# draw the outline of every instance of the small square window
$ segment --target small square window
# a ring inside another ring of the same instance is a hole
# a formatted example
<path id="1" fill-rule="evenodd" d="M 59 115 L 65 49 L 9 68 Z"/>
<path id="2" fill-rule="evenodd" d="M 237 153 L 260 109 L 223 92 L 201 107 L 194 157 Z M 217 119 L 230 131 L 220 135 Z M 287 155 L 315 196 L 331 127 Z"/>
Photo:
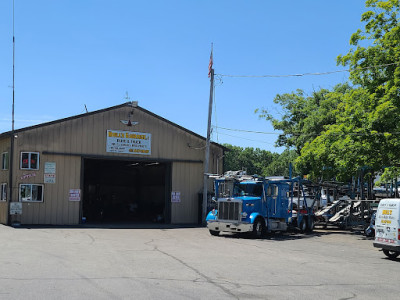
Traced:
<path id="1" fill-rule="evenodd" d="M 3 154 L 2 152 L 2 170 L 8 170 L 9 166 L 9 156 L 8 152 L 4 152 Z"/>
<path id="2" fill-rule="evenodd" d="M 21 155 L 21 160 L 20 167 L 21 169 L 34 170 L 38 170 L 39 168 L 39 153 L 35 152 L 22 152 Z"/>

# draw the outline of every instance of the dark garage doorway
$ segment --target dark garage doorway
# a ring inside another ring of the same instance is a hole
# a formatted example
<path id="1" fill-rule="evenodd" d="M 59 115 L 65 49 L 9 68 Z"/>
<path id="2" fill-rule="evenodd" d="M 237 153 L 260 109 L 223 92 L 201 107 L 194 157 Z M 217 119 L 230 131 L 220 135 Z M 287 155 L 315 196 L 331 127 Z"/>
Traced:
<path id="1" fill-rule="evenodd" d="M 82 217 L 89 223 L 119 223 L 123 222 L 130 223 L 170 223 L 170 208 L 169 203 L 171 168 L 170 163 L 162 163 L 154 161 L 136 161 L 114 160 L 92 159 L 84 159 L 84 187 L 82 213 Z"/>

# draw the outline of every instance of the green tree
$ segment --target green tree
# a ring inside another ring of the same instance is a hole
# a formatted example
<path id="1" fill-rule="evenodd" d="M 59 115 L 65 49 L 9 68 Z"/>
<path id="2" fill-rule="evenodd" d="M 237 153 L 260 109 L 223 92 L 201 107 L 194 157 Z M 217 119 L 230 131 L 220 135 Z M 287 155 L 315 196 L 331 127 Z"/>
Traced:
<path id="1" fill-rule="evenodd" d="M 225 152 L 224 161 L 224 171 L 235 170 L 246 170 L 248 174 L 256 174 L 262 176 L 289 176 L 289 164 L 294 162 L 297 155 L 296 155 L 295 151 L 285 151 L 281 154 L 275 153 L 257 148 L 255 149 L 250 147 L 244 148 L 227 144 L 223 145 L 230 150 Z"/>
<path id="2" fill-rule="evenodd" d="M 281 131 L 275 145 L 281 147 L 294 148 L 299 155 L 305 144 L 310 142 L 323 131 L 326 125 L 334 124 L 336 116 L 334 112 L 341 100 L 342 95 L 352 88 L 347 84 L 339 84 L 331 91 L 325 89 L 321 89 L 313 92 L 311 96 L 306 96 L 303 90 L 298 90 L 295 92 L 283 94 L 279 94 L 274 98 L 274 103 L 279 104 L 282 110 L 281 118 L 277 118 L 266 109 L 256 110 L 260 118 L 264 118 L 272 123 L 275 130 Z"/>
<path id="3" fill-rule="evenodd" d="M 350 43 L 353 47 L 346 55 L 337 57 L 338 64 L 350 66 L 350 78 L 353 83 L 358 86 L 358 90 L 346 97 L 341 110 L 343 117 L 338 121 L 344 130 L 353 136 L 346 137 L 347 143 L 343 143 L 343 155 L 346 159 L 342 164 L 359 168 L 366 165 L 370 166 L 375 171 L 380 171 L 386 166 L 392 167 L 400 164 L 400 144 L 399 140 L 400 124 L 400 0 L 381 1 L 377 0 L 368 0 L 365 5 L 370 9 L 362 15 L 361 19 L 365 24 L 365 31 L 359 30 L 351 36 Z M 353 144 L 352 148 L 346 148 L 349 144 Z"/>
<path id="4" fill-rule="evenodd" d="M 248 174 L 253 174 L 262 175 L 263 167 L 271 163 L 273 158 L 273 154 L 271 152 L 257 148 L 255 149 L 250 147 L 244 148 L 238 146 L 234 146 L 229 144 L 223 144 L 230 150 L 225 152 L 224 163 L 224 171 L 235 170 L 246 170 Z"/>
<path id="5" fill-rule="evenodd" d="M 289 177 L 290 175 L 289 169 L 289 165 L 292 164 L 292 174 L 290 174 L 294 177 L 300 175 L 296 170 L 294 167 L 294 164 L 296 157 L 297 159 L 297 155 L 296 151 L 287 149 L 283 152 L 280 154 L 276 153 L 275 152 L 273 161 L 263 169 L 263 176 L 284 176 Z"/>
<path id="6" fill-rule="evenodd" d="M 302 97 L 295 99 L 294 110 L 286 110 L 288 113 L 282 121 L 291 120 L 295 122 L 275 122 L 285 134 L 293 134 L 298 130 L 300 135 L 293 140 L 296 142 L 281 140 L 288 146 L 295 146 L 300 154 L 296 161 L 297 170 L 310 173 L 315 178 L 330 178 L 334 177 L 345 179 L 367 168 L 371 172 L 380 172 L 385 165 L 393 177 L 393 166 L 400 166 L 400 53 L 399 0 L 367 0 L 366 5 L 369 10 L 363 14 L 361 19 L 365 24 L 365 31 L 359 30 L 351 36 L 350 43 L 352 47 L 348 54 L 338 56 L 337 63 L 350 68 L 350 79 L 353 84 L 353 88 L 335 89 L 331 92 L 324 92 L 323 105 L 330 98 L 329 106 L 331 110 L 326 117 L 314 99 L 310 99 L 311 108 L 315 111 L 308 110 Z M 285 101 L 280 103 L 284 108 L 288 107 Z M 311 125 L 318 124 L 317 128 Z M 273 118 L 268 118 L 274 123 Z"/>

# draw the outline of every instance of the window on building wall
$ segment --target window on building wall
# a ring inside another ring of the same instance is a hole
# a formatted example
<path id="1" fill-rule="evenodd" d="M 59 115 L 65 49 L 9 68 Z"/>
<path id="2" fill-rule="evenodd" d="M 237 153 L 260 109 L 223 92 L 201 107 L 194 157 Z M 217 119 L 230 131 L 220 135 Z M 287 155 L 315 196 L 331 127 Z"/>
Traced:
<path id="1" fill-rule="evenodd" d="M 21 159 L 20 168 L 23 169 L 34 170 L 38 170 L 39 168 L 39 153 L 35 152 L 21 152 Z"/>
<path id="2" fill-rule="evenodd" d="M 3 183 L 1 184 L 0 197 L 0 201 L 6 201 L 7 199 L 7 183 Z"/>
<path id="3" fill-rule="evenodd" d="M 43 185 L 35 184 L 22 184 L 20 185 L 19 194 L 19 200 L 23 202 L 43 202 Z"/>
<path id="4" fill-rule="evenodd" d="M 9 156 L 8 152 L 4 152 L 3 154 L 2 152 L 2 170 L 8 170 L 9 166 Z"/>

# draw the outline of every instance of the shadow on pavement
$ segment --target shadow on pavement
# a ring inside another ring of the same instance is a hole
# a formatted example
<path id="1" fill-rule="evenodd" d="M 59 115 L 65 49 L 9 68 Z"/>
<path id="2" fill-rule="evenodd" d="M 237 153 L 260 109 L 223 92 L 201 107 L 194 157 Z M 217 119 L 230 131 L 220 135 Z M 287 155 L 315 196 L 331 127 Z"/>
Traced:
<path id="1" fill-rule="evenodd" d="M 245 239 L 268 240 L 285 241 L 292 240 L 305 239 L 323 236 L 332 235 L 362 235 L 362 232 L 358 231 L 345 230 L 331 229 L 316 229 L 311 232 L 307 232 L 303 233 L 298 230 L 295 229 L 284 232 L 280 232 L 268 233 L 262 237 L 258 238 L 254 238 L 251 234 L 247 233 L 221 233 L 220 237 L 236 239 Z M 362 237 L 365 239 L 369 239 L 364 236 Z"/>
<path id="2" fill-rule="evenodd" d="M 44 229 L 42 228 L 50 229 L 54 228 L 55 229 L 159 229 L 163 230 L 170 229 L 196 228 L 201 226 L 194 224 L 174 224 L 152 223 L 84 223 L 86 224 L 72 225 L 25 225 L 13 226 L 13 228 L 30 229 Z"/>

